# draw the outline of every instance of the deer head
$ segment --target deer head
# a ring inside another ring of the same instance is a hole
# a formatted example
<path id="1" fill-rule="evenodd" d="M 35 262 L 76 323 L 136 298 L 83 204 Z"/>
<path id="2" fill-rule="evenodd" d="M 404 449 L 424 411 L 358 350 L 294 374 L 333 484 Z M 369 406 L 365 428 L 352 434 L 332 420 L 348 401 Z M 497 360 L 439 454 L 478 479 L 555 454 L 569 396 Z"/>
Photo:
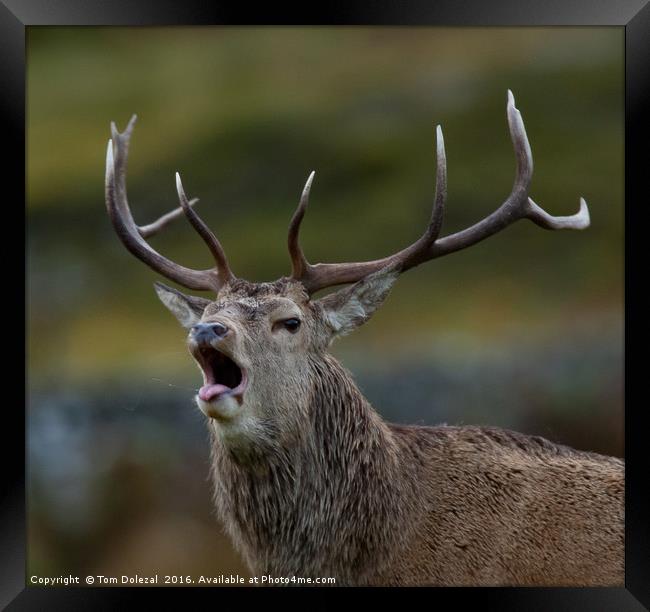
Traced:
<path id="1" fill-rule="evenodd" d="M 436 190 L 430 222 L 420 238 L 397 253 L 377 260 L 351 263 L 309 263 L 299 245 L 299 231 L 306 209 L 314 174 L 310 174 L 289 227 L 288 244 L 292 265 L 292 274 L 270 283 L 250 283 L 234 276 L 220 242 L 192 208 L 196 200 L 188 201 L 178 173 L 175 180 L 181 206 L 148 226 L 137 226 L 128 205 L 125 179 L 128 148 L 135 121 L 135 115 L 121 134 L 112 123 L 112 138 L 108 143 L 106 167 L 106 204 L 114 229 L 127 249 L 160 274 L 191 290 L 211 291 L 217 296 L 211 300 L 185 294 L 156 282 L 157 295 L 188 331 L 188 347 L 203 374 L 203 384 L 197 395 L 198 406 L 209 417 L 216 419 L 225 431 L 290 437 L 298 434 L 300 421 L 306 417 L 320 364 L 326 359 L 328 345 L 335 337 L 349 332 L 369 319 L 382 303 L 400 274 L 427 261 L 464 249 L 498 232 L 518 220 L 526 218 L 545 229 L 583 229 L 589 225 L 589 211 L 582 197 L 578 213 L 568 217 L 554 217 L 545 212 L 528 196 L 533 168 L 532 155 L 521 116 L 508 90 L 507 118 L 516 158 L 516 175 L 511 193 L 496 211 L 467 229 L 440 238 L 446 195 L 446 161 L 441 126 L 436 127 L 437 157 Z M 207 245 L 215 260 L 215 267 L 207 270 L 190 269 L 166 259 L 146 243 L 146 239 L 183 213 Z M 344 284 L 348 286 L 317 300 L 312 296 L 321 289 Z"/>

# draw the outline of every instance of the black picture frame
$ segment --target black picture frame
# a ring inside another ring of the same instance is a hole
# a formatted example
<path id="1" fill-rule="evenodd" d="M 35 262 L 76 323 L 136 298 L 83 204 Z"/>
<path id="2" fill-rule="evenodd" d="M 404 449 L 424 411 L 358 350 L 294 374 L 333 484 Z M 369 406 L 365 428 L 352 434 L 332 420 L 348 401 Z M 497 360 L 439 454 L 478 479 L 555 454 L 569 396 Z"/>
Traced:
<path id="1" fill-rule="evenodd" d="M 18 204 L 25 200 L 25 156 L 25 28 L 54 25 L 290 25 L 294 24 L 357 25 L 523 26 L 618 26 L 625 29 L 625 203 L 625 263 L 626 303 L 625 338 L 626 364 L 625 382 L 626 476 L 626 588 L 498 588 L 438 589 L 424 597 L 435 606 L 446 600 L 457 605 L 471 604 L 502 610 L 641 610 L 650 608 L 650 491 L 646 457 L 642 368 L 644 346 L 641 332 L 647 310 L 643 301 L 642 278 L 644 268 L 639 247 L 648 196 L 643 184 L 650 103 L 650 6 L 647 0 L 619 0 L 607 3 L 590 0 L 532 0 L 397 2 L 390 1 L 327 3 L 310 13 L 299 6 L 279 6 L 275 3 L 257 7 L 197 0 L 144 2 L 140 0 L 0 0 L 1 104 L 5 158 L 3 169 L 4 213 L 20 215 Z M 5 435 L 0 529 L 2 533 L 0 585 L 0 604 L 10 610 L 113 609 L 127 599 L 136 603 L 151 595 L 151 589 L 71 587 L 44 588 L 26 587 L 25 572 L 26 553 L 25 418 L 18 401 L 6 403 L 4 413 Z M 400 589 L 379 589 L 383 603 L 390 605 L 413 593 Z M 188 589 L 164 590 L 165 604 L 187 604 Z M 226 600 L 241 603 L 242 590 L 221 590 L 214 604 L 223 606 Z M 254 589 L 251 594 L 264 601 L 287 594 L 287 589 Z M 21 302 L 12 297 L 21 281 L 5 284 L 5 306 Z M 326 603 L 341 593 L 341 589 L 318 590 L 316 601 Z M 289 589 L 289 594 L 314 600 L 314 589 Z M 11 237 L 16 223 L 6 220 L 4 237 Z M 6 270 L 17 268 L 6 258 Z M 375 593 L 364 589 L 364 600 Z"/>

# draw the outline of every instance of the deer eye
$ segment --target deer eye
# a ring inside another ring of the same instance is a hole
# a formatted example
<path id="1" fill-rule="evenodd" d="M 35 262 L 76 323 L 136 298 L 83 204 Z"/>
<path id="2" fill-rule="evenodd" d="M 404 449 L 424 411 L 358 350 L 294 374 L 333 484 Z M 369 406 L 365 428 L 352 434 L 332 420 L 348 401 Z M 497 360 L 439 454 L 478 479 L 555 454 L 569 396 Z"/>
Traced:
<path id="1" fill-rule="evenodd" d="M 280 327 L 285 329 L 291 333 L 295 333 L 299 329 L 301 322 L 298 318 L 290 318 L 278 322 L 273 325 L 274 331 Z"/>

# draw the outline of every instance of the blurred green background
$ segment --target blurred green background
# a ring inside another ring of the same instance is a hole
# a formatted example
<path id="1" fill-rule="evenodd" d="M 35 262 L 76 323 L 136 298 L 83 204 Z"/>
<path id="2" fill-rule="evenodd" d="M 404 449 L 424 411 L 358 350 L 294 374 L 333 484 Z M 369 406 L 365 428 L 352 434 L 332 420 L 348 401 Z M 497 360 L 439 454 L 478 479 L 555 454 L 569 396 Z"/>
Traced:
<path id="1" fill-rule="evenodd" d="M 104 160 L 111 119 L 122 129 L 133 112 L 139 116 L 132 142 L 128 177 L 129 197 L 136 220 L 143 225 L 177 205 L 173 173 L 180 170 L 187 193 L 201 198 L 197 209 L 220 237 L 236 274 L 251 280 L 271 280 L 287 273 L 286 228 L 309 170 L 317 172 L 302 237 L 311 261 L 363 260 L 382 256 L 418 238 L 428 219 L 435 186 L 434 125 L 443 126 L 448 157 L 449 197 L 443 233 L 458 231 L 492 212 L 509 193 L 515 163 L 505 120 L 506 90 L 512 89 L 525 121 L 536 164 L 531 196 L 552 215 L 576 212 L 580 194 L 589 202 L 593 225 L 585 232 L 547 232 L 525 221 L 471 248 L 406 273 L 374 320 L 333 347 L 383 417 L 407 423 L 490 424 L 541 435 L 579 448 L 623 456 L 622 352 L 623 265 L 623 28 L 51 28 L 28 29 L 28 470 L 29 574 L 142 573 L 211 574 L 246 571 L 222 532 L 210 502 L 207 431 L 192 398 L 200 377 L 184 347 L 184 333 L 151 290 L 157 276 L 124 249 L 109 225 L 103 201 Z M 212 265 L 207 249 L 183 219 L 151 241 L 164 255 L 194 268 Z"/>

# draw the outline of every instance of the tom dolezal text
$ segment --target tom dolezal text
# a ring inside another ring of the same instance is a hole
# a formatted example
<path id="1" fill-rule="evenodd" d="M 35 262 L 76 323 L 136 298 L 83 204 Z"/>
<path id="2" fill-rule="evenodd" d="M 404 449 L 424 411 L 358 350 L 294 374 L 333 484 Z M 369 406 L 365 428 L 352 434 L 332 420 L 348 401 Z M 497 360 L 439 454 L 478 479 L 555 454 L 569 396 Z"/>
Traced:
<path id="1" fill-rule="evenodd" d="M 236 585 L 302 585 L 335 584 L 335 577 L 310 577 L 284 576 L 278 577 L 269 575 L 255 576 L 243 576 L 236 574 L 222 574 L 211 576 L 202 576 L 157 575 L 145 576 L 135 574 L 135 575 L 110 576 L 102 575 L 89 575 L 82 578 L 73 575 L 61 576 L 42 576 L 32 575 L 29 581 L 32 586 L 69 586 L 85 584 L 95 586 L 103 586 L 118 585 L 122 586 L 137 585 L 193 585 L 197 586 Z"/>

